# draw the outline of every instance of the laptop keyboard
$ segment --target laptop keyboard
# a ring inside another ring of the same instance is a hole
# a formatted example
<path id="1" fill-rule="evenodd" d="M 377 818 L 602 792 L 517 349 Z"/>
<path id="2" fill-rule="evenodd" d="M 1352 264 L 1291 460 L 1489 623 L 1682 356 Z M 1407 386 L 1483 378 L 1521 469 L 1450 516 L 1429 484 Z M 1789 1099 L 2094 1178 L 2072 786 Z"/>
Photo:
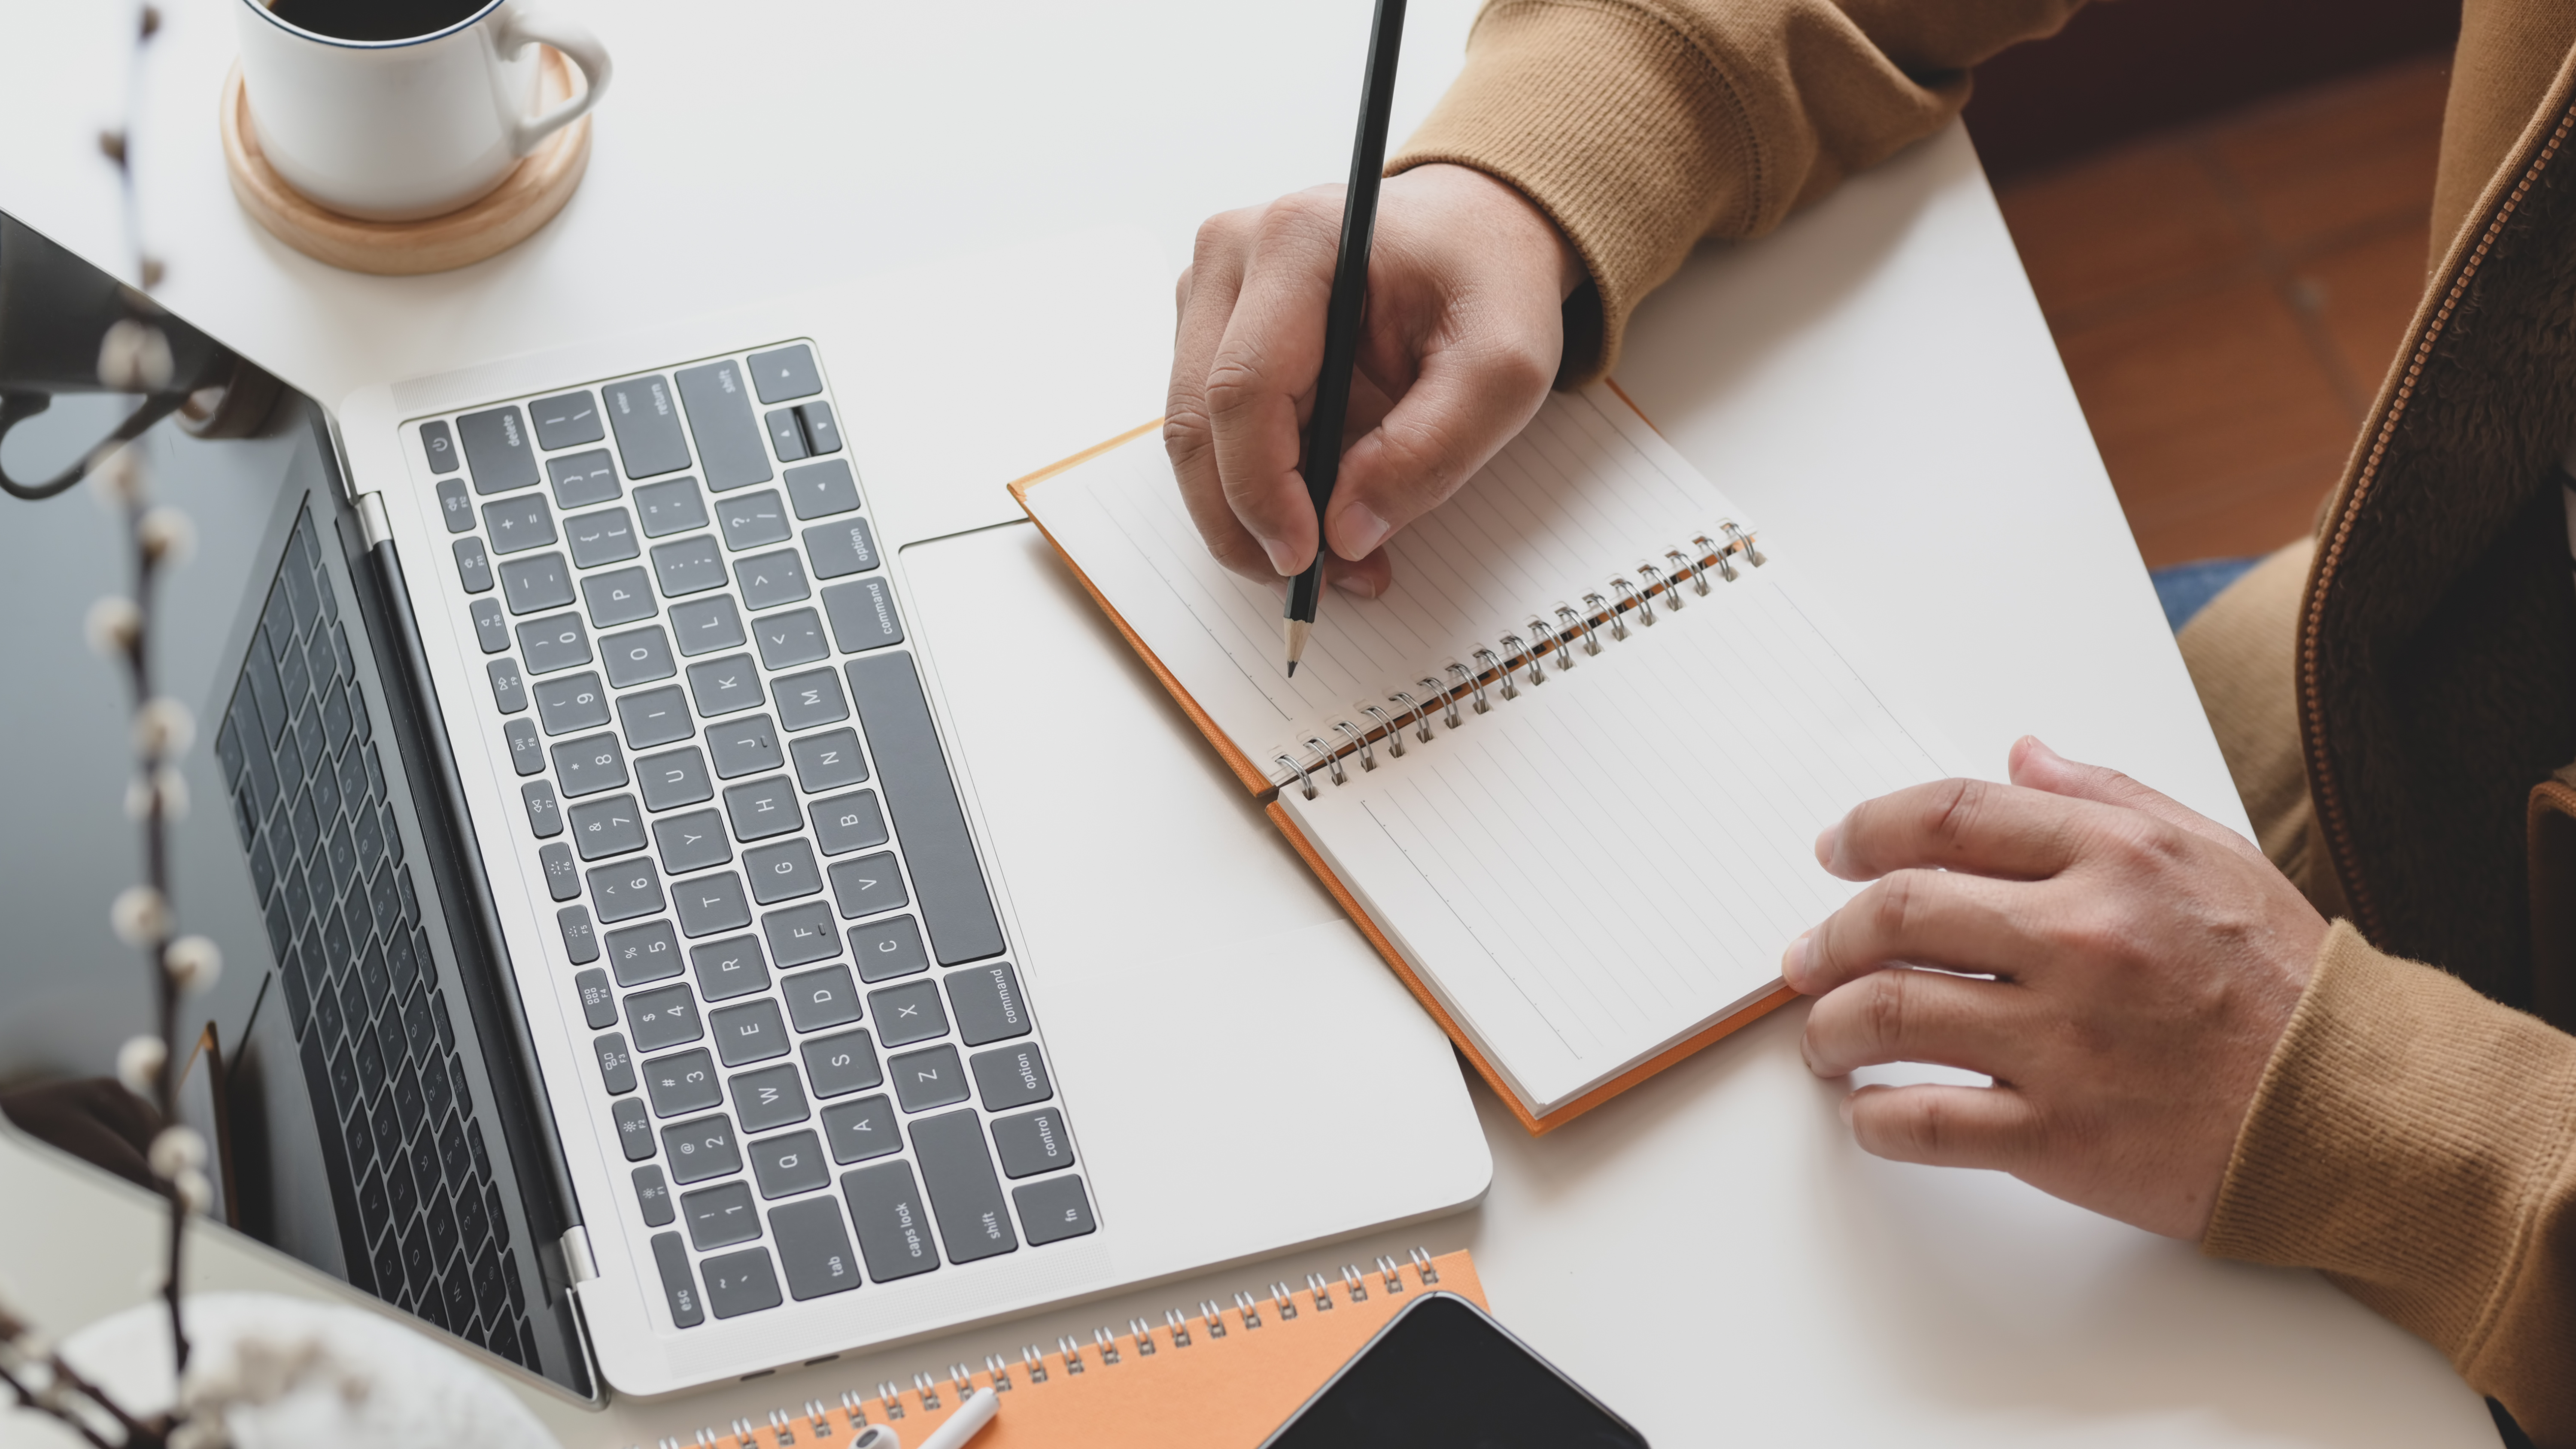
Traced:
<path id="1" fill-rule="evenodd" d="M 420 429 L 488 684 L 489 717 L 518 773 L 521 848 L 553 896 L 570 992 L 595 1035 L 593 1092 L 622 1146 L 672 1321 L 683 1328 L 1054 1243 L 1093 1231 L 1092 1208 L 951 775 L 861 495 L 810 345 L 790 345 L 423 423 Z"/>
<path id="2" fill-rule="evenodd" d="M 337 1188 L 355 1194 L 342 1212 L 351 1278 L 379 1296 L 531 1368 L 537 1366 L 509 1224 L 464 1069 L 396 816 L 390 806 L 375 732 L 309 510 L 299 514 L 215 742 L 273 949 L 301 1063 Z"/>

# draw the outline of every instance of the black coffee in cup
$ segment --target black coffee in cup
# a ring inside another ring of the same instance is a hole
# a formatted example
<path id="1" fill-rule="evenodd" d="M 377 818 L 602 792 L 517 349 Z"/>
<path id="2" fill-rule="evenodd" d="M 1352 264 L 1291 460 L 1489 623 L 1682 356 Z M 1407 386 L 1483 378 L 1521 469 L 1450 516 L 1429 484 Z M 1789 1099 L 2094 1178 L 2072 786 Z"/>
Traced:
<path id="1" fill-rule="evenodd" d="M 492 0 L 275 0 L 268 8 L 278 20 L 314 34 L 345 41 L 372 42 L 407 40 L 440 32 L 483 11 Z"/>

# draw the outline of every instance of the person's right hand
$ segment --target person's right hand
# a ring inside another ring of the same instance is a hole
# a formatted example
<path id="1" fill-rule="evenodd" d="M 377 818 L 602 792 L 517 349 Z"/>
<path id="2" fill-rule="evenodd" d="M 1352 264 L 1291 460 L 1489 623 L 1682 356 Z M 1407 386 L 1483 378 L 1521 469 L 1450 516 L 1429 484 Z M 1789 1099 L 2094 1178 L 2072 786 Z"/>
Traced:
<path id="1" fill-rule="evenodd" d="M 1451 495 L 1536 413 L 1557 373 L 1563 345 L 1561 304 L 1587 276 L 1578 255 L 1545 214 L 1510 186 L 1464 167 L 1430 164 L 1384 182 L 1369 269 L 1369 298 L 1337 485 L 1326 521 L 1328 580 L 1363 596 L 1381 593 L 1391 579 L 1384 541 Z M 1193 263 L 1178 282 L 1178 324 L 1164 438 L 1189 511 L 1214 556 L 1236 572 L 1268 582 L 1303 571 L 1318 549 L 1316 519 L 1299 468 L 1303 426 L 1312 406 L 1338 244 L 1343 188 L 1327 185 L 1212 218 L 1199 229 Z"/>

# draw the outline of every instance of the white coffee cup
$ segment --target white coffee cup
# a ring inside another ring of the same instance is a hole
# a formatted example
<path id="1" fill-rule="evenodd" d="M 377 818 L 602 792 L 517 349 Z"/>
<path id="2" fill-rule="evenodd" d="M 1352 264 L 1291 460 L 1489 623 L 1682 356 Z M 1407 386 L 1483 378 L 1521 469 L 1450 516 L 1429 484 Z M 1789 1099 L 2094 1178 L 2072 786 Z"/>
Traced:
<path id="1" fill-rule="evenodd" d="M 365 220 L 409 220 L 452 212 L 489 193 L 544 139 L 585 114 L 602 97 L 612 75 L 609 55 L 590 30 L 567 17 L 509 0 L 489 0 L 443 28 L 407 39 L 354 41 L 314 32 L 281 20 L 260 0 L 240 0 L 236 15 L 244 83 L 256 137 L 270 165 L 291 187 L 327 209 Z M 538 114 L 540 76 L 535 45 L 553 45 L 585 74 L 587 90 Z"/>

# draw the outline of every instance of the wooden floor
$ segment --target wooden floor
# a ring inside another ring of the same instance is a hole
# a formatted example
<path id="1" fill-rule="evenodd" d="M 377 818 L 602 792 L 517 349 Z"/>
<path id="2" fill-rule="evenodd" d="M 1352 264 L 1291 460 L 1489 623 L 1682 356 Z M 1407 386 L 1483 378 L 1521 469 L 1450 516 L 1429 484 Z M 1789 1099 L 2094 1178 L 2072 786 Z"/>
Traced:
<path id="1" fill-rule="evenodd" d="M 2427 265 L 2429 215 L 2448 62 L 2428 59 L 2338 82 L 2005 185 L 2000 203 L 2148 566 L 2266 551 L 2303 533 L 2345 462 L 2360 423 L 2411 318 Z"/>

